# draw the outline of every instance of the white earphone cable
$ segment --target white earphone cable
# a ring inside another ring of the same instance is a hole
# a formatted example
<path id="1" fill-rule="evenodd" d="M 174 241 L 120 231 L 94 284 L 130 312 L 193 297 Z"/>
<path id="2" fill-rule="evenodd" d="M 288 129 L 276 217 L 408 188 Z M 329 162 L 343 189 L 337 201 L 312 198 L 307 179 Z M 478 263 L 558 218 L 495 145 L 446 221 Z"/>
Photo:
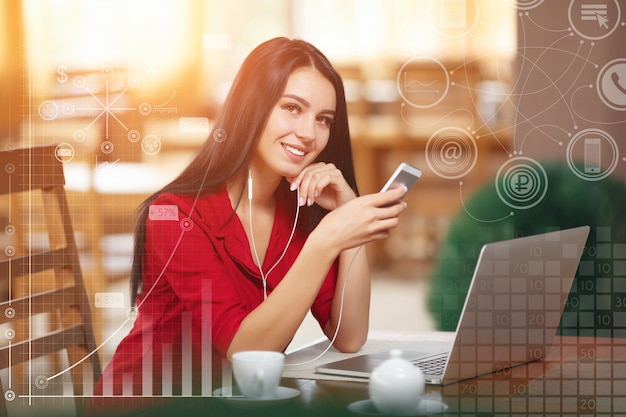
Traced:
<path id="1" fill-rule="evenodd" d="M 256 246 L 254 238 L 252 223 L 252 200 L 253 196 L 252 189 L 252 178 L 249 170 L 248 183 L 249 215 L 249 222 L 250 236 L 253 250 L 261 276 L 263 285 L 263 298 L 267 299 L 267 277 L 280 262 L 283 258 L 290 245 L 295 232 L 299 217 L 300 205 L 296 203 L 296 214 L 290 236 L 286 245 L 280 257 L 266 273 L 263 272 L 262 267 Z M 296 366 L 308 364 L 322 357 L 333 345 L 337 337 L 339 331 L 343 313 L 345 291 L 352 266 L 355 259 L 362 247 L 363 246 L 359 246 L 351 259 L 347 269 L 345 278 L 343 284 L 340 299 L 340 304 L 337 324 L 333 336 L 328 345 L 319 355 L 314 358 L 304 362 L 291 364 L 285 364 L 285 366 Z M 296 188 L 298 203 L 300 197 L 298 188 Z"/>
<path id="2" fill-rule="evenodd" d="M 320 354 L 313 358 L 304 362 L 284 364 L 285 367 L 290 366 L 299 366 L 311 363 L 322 357 L 333 345 L 335 341 L 339 331 L 342 318 L 344 302 L 345 291 L 349 276 L 350 271 L 354 261 L 362 246 L 359 246 L 351 259 L 347 269 L 346 274 L 342 288 L 340 301 L 340 305 L 338 317 L 337 324 L 334 334 L 328 345 Z"/>
<path id="3" fill-rule="evenodd" d="M 266 273 L 263 272 L 261 263 L 256 246 L 254 236 L 252 224 L 252 180 L 251 175 L 249 172 L 248 183 L 249 213 L 249 222 L 250 236 L 253 250 L 261 276 L 263 285 L 263 293 L 264 301 L 267 297 L 267 277 L 281 261 L 290 245 L 294 235 L 298 221 L 300 208 L 299 204 L 296 204 L 296 214 L 290 236 L 284 249 L 279 258 Z M 299 189 L 297 189 L 297 201 L 299 201 Z"/>

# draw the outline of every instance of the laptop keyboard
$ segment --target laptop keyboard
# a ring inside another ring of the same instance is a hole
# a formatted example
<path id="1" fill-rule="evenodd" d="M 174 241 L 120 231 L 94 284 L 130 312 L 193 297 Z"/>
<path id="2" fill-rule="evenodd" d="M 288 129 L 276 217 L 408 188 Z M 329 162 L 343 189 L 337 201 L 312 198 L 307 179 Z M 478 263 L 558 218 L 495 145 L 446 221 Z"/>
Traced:
<path id="1" fill-rule="evenodd" d="M 414 365 L 418 367 L 424 374 L 433 375 L 439 375 L 443 374 L 449 355 L 448 353 L 443 353 L 441 354 L 422 359 L 419 359 L 411 361 Z"/>

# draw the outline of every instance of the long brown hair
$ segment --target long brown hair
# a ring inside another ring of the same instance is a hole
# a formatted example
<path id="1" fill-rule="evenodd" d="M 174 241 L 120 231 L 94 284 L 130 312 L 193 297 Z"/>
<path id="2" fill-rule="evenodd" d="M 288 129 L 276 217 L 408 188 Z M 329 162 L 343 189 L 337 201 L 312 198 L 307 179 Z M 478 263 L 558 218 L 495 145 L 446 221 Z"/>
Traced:
<path id="1" fill-rule="evenodd" d="M 335 164 L 358 195 L 354 172 L 347 113 L 343 84 L 340 76 L 325 56 L 314 46 L 302 40 L 292 40 L 281 37 L 264 42 L 254 49 L 244 61 L 234 81 L 210 135 L 181 174 L 171 182 L 145 200 L 138 209 L 138 216 L 135 233 L 134 254 L 131 275 L 131 302 L 135 306 L 136 297 L 141 290 L 146 227 L 145 223 L 151 203 L 162 193 L 183 194 L 198 197 L 218 191 L 229 181 L 237 177 L 244 178 L 247 168 L 273 108 L 284 90 L 290 75 L 298 68 L 313 67 L 333 84 L 336 94 L 336 104 L 335 115 L 327 145 L 316 160 Z M 313 206 L 299 226 L 308 232 L 317 225 L 326 212 L 318 206 Z M 239 198 L 240 200 L 246 184 L 242 181 Z"/>

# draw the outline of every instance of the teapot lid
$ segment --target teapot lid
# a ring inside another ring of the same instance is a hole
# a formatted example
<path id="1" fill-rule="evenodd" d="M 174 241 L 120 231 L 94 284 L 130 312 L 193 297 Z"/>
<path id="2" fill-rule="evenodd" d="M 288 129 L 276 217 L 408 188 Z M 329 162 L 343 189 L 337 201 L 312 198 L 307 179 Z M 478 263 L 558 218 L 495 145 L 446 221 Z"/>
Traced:
<path id="1" fill-rule="evenodd" d="M 411 362 L 406 359 L 402 357 L 403 353 L 401 349 L 395 348 L 390 350 L 389 354 L 390 358 L 382 362 L 379 366 L 379 371 L 385 372 L 391 372 L 392 374 L 403 373 L 407 373 L 411 374 L 415 372 L 420 372 L 419 368 L 415 367 Z"/>
<path id="2" fill-rule="evenodd" d="M 391 349 L 390 353 L 390 357 L 393 358 L 402 358 L 402 350 L 398 348 L 393 348 L 395 349 Z"/>

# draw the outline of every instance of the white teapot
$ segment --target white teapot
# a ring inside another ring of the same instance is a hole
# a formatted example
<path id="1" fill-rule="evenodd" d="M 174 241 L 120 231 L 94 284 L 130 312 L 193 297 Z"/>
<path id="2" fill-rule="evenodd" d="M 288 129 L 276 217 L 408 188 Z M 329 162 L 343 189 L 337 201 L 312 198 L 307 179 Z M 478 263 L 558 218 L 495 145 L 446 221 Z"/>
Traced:
<path id="1" fill-rule="evenodd" d="M 417 414 L 420 401 L 425 389 L 425 381 L 421 370 L 402 357 L 402 351 L 399 349 L 394 349 L 390 351 L 390 359 L 386 360 L 374 369 L 370 377 L 369 384 L 369 394 L 372 401 L 380 413 L 390 415 L 407 416 Z"/>

